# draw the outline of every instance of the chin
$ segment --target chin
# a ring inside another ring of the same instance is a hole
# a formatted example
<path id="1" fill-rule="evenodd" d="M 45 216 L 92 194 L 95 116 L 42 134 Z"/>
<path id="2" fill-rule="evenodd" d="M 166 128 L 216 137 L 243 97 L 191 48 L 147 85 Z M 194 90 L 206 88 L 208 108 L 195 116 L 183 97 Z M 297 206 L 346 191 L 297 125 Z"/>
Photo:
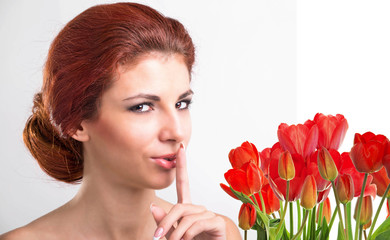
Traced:
<path id="1" fill-rule="evenodd" d="M 172 184 L 174 180 L 174 176 L 173 176 L 168 178 L 164 178 L 166 179 L 160 178 L 155 180 L 157 181 L 153 181 L 155 182 L 150 185 L 152 185 L 151 188 L 156 190 L 160 190 L 168 187 Z"/>

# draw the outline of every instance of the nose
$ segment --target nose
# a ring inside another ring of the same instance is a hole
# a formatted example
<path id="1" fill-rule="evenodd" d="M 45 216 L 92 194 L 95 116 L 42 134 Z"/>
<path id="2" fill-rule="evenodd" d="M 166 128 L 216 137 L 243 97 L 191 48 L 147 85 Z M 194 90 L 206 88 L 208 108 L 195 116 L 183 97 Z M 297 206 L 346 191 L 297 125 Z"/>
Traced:
<path id="1" fill-rule="evenodd" d="M 175 110 L 163 113 L 165 114 L 160 119 L 161 121 L 160 140 L 164 142 L 173 142 L 178 143 L 183 141 L 185 137 L 186 125 L 185 127 L 186 123 L 185 116 L 182 116 L 180 112 L 178 112 L 175 108 Z"/>

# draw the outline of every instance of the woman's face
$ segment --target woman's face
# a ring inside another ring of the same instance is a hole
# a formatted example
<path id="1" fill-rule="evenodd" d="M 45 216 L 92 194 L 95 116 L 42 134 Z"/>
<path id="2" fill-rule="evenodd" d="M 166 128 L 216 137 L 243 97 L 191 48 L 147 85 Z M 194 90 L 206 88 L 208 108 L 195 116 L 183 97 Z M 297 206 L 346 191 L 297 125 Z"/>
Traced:
<path id="1" fill-rule="evenodd" d="M 119 76 L 103 94 L 96 119 L 82 122 L 82 126 L 88 136 L 88 140 L 84 142 L 85 172 L 84 177 L 97 177 L 116 184 L 120 184 L 137 188 L 148 188 L 159 189 L 169 186 L 173 181 L 175 174 L 175 155 L 178 151 L 181 142 L 187 145 L 191 134 L 191 121 L 188 107 L 191 101 L 192 93 L 190 86 L 190 75 L 181 55 L 174 54 L 168 55 L 154 53 L 142 58 L 138 64 L 119 69 Z"/>

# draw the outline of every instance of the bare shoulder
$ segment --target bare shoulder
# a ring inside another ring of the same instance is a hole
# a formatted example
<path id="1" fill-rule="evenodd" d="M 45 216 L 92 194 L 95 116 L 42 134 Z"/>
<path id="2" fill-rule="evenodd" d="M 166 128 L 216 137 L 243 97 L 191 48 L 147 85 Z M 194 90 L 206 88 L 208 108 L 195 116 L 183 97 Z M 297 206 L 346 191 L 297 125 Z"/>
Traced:
<path id="1" fill-rule="evenodd" d="M 225 222 L 226 226 L 226 230 L 227 240 L 241 240 L 242 238 L 240 234 L 239 230 L 237 226 L 231 219 L 226 216 L 218 214 L 216 215 L 222 217 Z"/>
<path id="2" fill-rule="evenodd" d="M 0 240 L 11 240 L 18 239 L 23 240 L 25 239 L 32 240 L 59 239 L 59 236 L 62 236 L 64 232 L 64 227 L 59 227 L 64 225 L 60 219 L 65 215 L 61 213 L 61 208 L 59 208 L 37 219 L 30 223 L 25 226 L 21 227 L 6 233 L 0 236 Z"/>
<path id="3" fill-rule="evenodd" d="M 0 240 L 14 240 L 21 239 L 19 240 L 29 239 L 33 240 L 38 239 L 38 237 L 33 229 L 30 229 L 32 228 L 28 226 L 24 226 L 11 231 L 4 234 L 0 235 Z"/>

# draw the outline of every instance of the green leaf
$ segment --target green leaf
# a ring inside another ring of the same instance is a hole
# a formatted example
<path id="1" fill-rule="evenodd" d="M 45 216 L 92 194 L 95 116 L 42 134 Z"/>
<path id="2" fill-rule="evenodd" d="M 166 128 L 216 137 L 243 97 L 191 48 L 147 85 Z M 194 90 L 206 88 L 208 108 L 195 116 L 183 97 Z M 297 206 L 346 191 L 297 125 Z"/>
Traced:
<path id="1" fill-rule="evenodd" d="M 330 230 L 326 221 L 325 217 L 324 217 L 321 223 L 322 223 L 322 226 L 318 229 L 320 230 L 320 234 L 317 237 L 318 240 L 325 240 L 329 239 L 329 236 Z"/>
<path id="2" fill-rule="evenodd" d="M 378 235 L 375 239 L 376 240 L 390 240 L 390 230 L 383 232 Z"/>
<path id="3" fill-rule="evenodd" d="M 371 239 L 379 240 L 379 235 L 381 235 L 386 232 L 388 234 L 390 234 L 390 217 L 389 217 L 377 228 L 373 234 L 372 233 Z M 380 238 L 381 240 L 384 239 L 390 239 L 390 237 L 386 238 Z"/>
<path id="4" fill-rule="evenodd" d="M 278 227 L 276 226 L 280 223 L 280 219 L 278 218 L 274 219 L 270 219 L 270 221 L 269 226 L 272 227 Z"/>
<path id="5" fill-rule="evenodd" d="M 249 203 L 255 206 L 255 205 L 252 200 L 251 198 L 244 194 L 240 192 L 236 191 L 230 186 L 231 191 L 236 195 L 236 197 L 244 203 Z"/>
<path id="6" fill-rule="evenodd" d="M 341 229 L 341 225 L 339 223 L 338 228 L 338 233 L 337 240 L 345 240 L 344 237 L 344 235 L 342 231 L 344 230 Z"/>

